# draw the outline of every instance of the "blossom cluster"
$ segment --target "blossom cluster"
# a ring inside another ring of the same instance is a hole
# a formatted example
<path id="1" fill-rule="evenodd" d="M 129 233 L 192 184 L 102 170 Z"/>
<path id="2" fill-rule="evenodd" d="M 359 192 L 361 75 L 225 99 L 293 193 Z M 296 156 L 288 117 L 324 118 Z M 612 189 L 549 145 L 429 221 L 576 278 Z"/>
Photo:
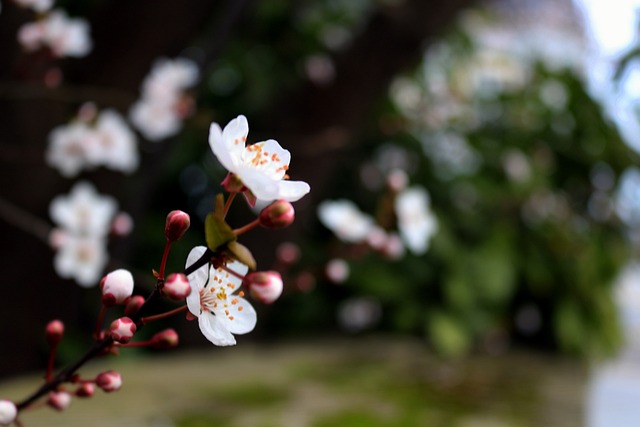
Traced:
<path id="1" fill-rule="evenodd" d="M 90 170 L 101 166 L 120 172 L 131 173 L 138 167 L 139 161 L 136 136 L 119 113 L 112 109 L 108 109 L 98 112 L 93 104 L 85 104 L 80 109 L 78 116 L 70 123 L 56 127 L 50 132 L 45 156 L 48 164 L 59 171 L 64 177 L 74 177 L 83 170 Z"/>
<path id="2" fill-rule="evenodd" d="M 197 83 L 199 74 L 196 64 L 186 58 L 169 59 L 163 58 L 157 60 L 153 65 L 150 73 L 145 78 L 142 84 L 140 99 L 134 103 L 129 112 L 129 117 L 132 123 L 143 135 L 147 139 L 151 141 L 160 141 L 176 134 L 181 130 L 183 119 L 192 113 L 192 99 L 185 91 Z"/>
<path id="3" fill-rule="evenodd" d="M 61 195 L 54 198 L 49 207 L 50 215 L 56 226 L 50 234 L 50 243 L 56 251 L 54 259 L 54 268 L 59 275 L 64 278 L 74 278 L 82 287 L 89 287 L 95 285 L 108 261 L 107 244 L 107 236 L 114 231 L 125 234 L 131 228 L 129 216 L 123 213 L 118 213 L 117 202 L 112 197 L 99 194 L 93 185 L 85 181 L 76 183 L 68 195 Z"/>
<path id="4" fill-rule="evenodd" d="M 325 201 L 318 206 L 318 216 L 322 223 L 333 232 L 340 239 L 346 243 L 357 244 L 364 243 L 375 249 L 379 250 L 392 258 L 397 258 L 403 256 L 405 245 L 411 251 L 418 255 L 425 253 L 428 249 L 430 240 L 437 230 L 437 220 L 430 208 L 430 199 L 428 193 L 423 187 L 416 185 L 402 190 L 395 197 L 394 206 L 399 236 L 396 232 L 386 230 L 377 223 L 374 218 L 360 210 L 352 201 L 344 199 Z"/>
<path id="5" fill-rule="evenodd" d="M 257 227 L 279 229 L 290 225 L 296 216 L 293 207 L 287 199 L 298 200 L 310 190 L 309 185 L 301 181 L 283 185 L 290 162 L 290 153 L 273 140 L 245 146 L 248 131 L 247 118 L 240 116 L 223 129 L 212 123 L 209 140 L 213 153 L 230 170 L 222 185 L 229 191 L 227 198 L 222 193 L 217 195 L 215 208 L 207 217 L 205 223 L 206 246 L 197 246 L 190 251 L 183 271 L 164 274 L 171 246 L 181 239 L 191 224 L 189 214 L 179 210 L 172 211 L 167 215 L 164 232 L 166 242 L 159 270 L 154 272 L 156 287 L 146 298 L 135 294 L 135 278 L 131 272 L 122 268 L 109 272 L 99 280 L 102 307 L 98 315 L 94 335 L 94 344 L 77 362 L 54 374 L 56 351 L 64 336 L 64 324 L 58 320 L 51 321 L 45 329 L 46 340 L 50 347 L 49 361 L 44 384 L 23 401 L 0 400 L 0 425 L 20 424 L 19 413 L 42 398 L 49 407 L 59 410 L 67 409 L 75 397 L 91 397 L 98 388 L 105 392 L 114 392 L 121 388 L 124 380 L 119 372 L 107 370 L 91 378 L 82 378 L 78 371 L 89 359 L 116 353 L 127 347 L 146 347 L 165 349 L 177 346 L 179 339 L 176 331 L 170 328 L 157 333 L 145 341 L 136 340 L 137 333 L 146 324 L 188 311 L 187 320 L 197 320 L 199 328 L 206 339 L 218 346 L 236 345 L 235 335 L 245 334 L 253 330 L 257 322 L 257 313 L 250 300 L 265 304 L 274 303 L 283 292 L 283 279 L 277 271 L 256 271 L 257 265 L 250 250 L 237 241 L 239 236 Z M 50 214 L 57 226 L 51 240 L 59 251 L 55 260 L 56 269 L 62 277 L 73 277 L 83 286 L 96 285 L 106 262 L 105 237 L 112 230 L 118 204 L 110 197 L 100 195 L 89 182 L 78 182 L 67 196 L 58 196 L 51 203 Z M 267 204 L 253 221 L 234 230 L 224 219 L 237 193 L 244 193 L 248 200 Z M 149 315 L 147 307 L 157 298 L 166 298 L 182 305 L 166 312 Z M 122 308 L 122 313 L 110 322 L 105 322 L 105 312 Z M 236 186 L 228 189 L 230 181 Z M 259 162 L 263 157 L 269 161 Z"/>
<path id="6" fill-rule="evenodd" d="M 16 0 L 18 4 L 24 7 L 28 7 L 40 14 L 36 21 L 23 24 L 18 31 L 18 41 L 26 51 L 32 52 L 46 47 L 54 57 L 82 57 L 88 54 L 92 48 L 92 41 L 89 34 L 89 26 L 86 20 L 79 18 L 71 18 L 61 9 L 50 10 L 54 2 L 46 0 Z"/>

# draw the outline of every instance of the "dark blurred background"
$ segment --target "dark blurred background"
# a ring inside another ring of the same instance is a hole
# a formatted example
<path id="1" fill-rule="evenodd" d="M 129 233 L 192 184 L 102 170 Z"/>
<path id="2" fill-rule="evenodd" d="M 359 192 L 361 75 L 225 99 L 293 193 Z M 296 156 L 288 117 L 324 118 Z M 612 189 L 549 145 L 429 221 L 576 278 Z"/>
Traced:
<path id="1" fill-rule="evenodd" d="M 52 223 L 48 213 L 51 200 L 85 178 L 118 201 L 119 209 L 132 215 L 135 226 L 131 235 L 110 238 L 108 270 L 123 267 L 133 270 L 140 294 L 154 285 L 151 269 L 158 268 L 164 243 L 163 224 L 168 211 L 179 208 L 192 214 L 192 228 L 173 250 L 168 270 L 181 270 L 189 249 L 204 242 L 202 222 L 225 175 L 206 144 L 210 122 L 225 124 L 240 113 L 249 117 L 249 142 L 273 138 L 292 152 L 291 178 L 309 182 L 313 192 L 296 204 L 297 223 L 283 232 L 260 229 L 240 239 L 253 251 L 261 269 L 280 268 L 286 280 L 285 296 L 273 306 L 260 306 L 257 330 L 242 340 L 269 340 L 306 335 L 388 333 L 423 337 L 425 344 L 443 356 L 456 357 L 476 352 L 500 353 L 515 345 L 580 356 L 611 353 L 620 343 L 619 319 L 612 286 L 621 268 L 632 259 L 634 245 L 630 226 L 617 210 L 621 176 L 639 161 L 586 83 L 587 40 L 581 15 L 571 2 L 482 2 L 471 0 L 161 1 L 68 0 L 55 3 L 72 15 L 88 19 L 93 49 L 83 58 L 55 58 L 44 49 L 27 53 L 16 40 L 17 29 L 36 15 L 5 0 L 0 15 L 0 88 L 1 237 L 0 377 L 43 368 L 46 355 L 42 332 L 47 320 L 60 317 L 70 329 L 61 358 L 70 358 L 86 345 L 99 305 L 97 288 L 82 288 L 57 276 L 52 263 L 54 252 L 47 242 Z M 131 175 L 100 168 L 67 179 L 46 165 L 44 155 L 50 130 L 69 121 L 85 101 L 126 114 L 140 94 L 140 86 L 157 57 L 187 57 L 199 66 L 199 84 L 190 91 L 196 108 L 179 134 L 155 143 L 139 135 L 140 167 Z M 439 227 L 426 253 L 390 260 L 377 253 L 344 244 L 318 221 L 315 207 L 325 199 L 348 198 L 390 230 L 396 228 L 384 183 L 387 172 L 404 169 L 410 182 L 427 188 Z M 207 344 L 194 326 L 178 318 L 170 323 L 179 330 L 184 347 Z M 325 266 L 334 258 L 346 260 L 351 274 L 339 285 L 327 277 Z M 252 213 L 237 202 L 229 220 L 238 226 L 250 220 Z M 300 258 L 283 266 L 282 251 L 299 249 Z"/>

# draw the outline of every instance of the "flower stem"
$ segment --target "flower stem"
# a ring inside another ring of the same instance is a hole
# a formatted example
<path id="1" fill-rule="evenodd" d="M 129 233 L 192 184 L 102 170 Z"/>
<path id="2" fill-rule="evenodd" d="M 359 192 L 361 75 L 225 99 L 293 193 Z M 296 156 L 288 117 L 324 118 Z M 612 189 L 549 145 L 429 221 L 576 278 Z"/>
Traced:
<path id="1" fill-rule="evenodd" d="M 144 324 L 154 321 L 169 317 L 184 311 L 187 309 L 187 305 L 182 306 L 164 313 L 149 316 L 141 318 L 140 321 Z"/>
<path id="2" fill-rule="evenodd" d="M 58 344 L 56 343 L 52 345 L 50 351 L 49 356 L 46 374 L 45 377 L 45 381 L 50 381 L 53 375 L 54 366 L 55 362 Z"/>
<path id="3" fill-rule="evenodd" d="M 234 234 L 236 234 L 236 236 L 243 234 L 255 228 L 260 225 L 260 221 L 259 219 L 255 219 L 255 220 L 239 228 L 233 230 Z"/>
<path id="4" fill-rule="evenodd" d="M 171 242 L 167 240 L 165 244 L 164 250 L 161 263 L 160 268 L 158 279 L 160 281 L 164 281 L 164 276 L 166 264 L 171 246 Z"/>
<path id="5" fill-rule="evenodd" d="M 96 323 L 94 334 L 95 339 L 99 339 L 101 331 L 104 318 L 104 316 L 106 309 L 104 303 L 101 307 Z"/>
<path id="6" fill-rule="evenodd" d="M 231 192 L 228 197 L 224 206 L 223 213 L 223 218 L 226 217 L 226 213 L 227 214 L 234 199 L 237 194 L 237 192 Z"/>

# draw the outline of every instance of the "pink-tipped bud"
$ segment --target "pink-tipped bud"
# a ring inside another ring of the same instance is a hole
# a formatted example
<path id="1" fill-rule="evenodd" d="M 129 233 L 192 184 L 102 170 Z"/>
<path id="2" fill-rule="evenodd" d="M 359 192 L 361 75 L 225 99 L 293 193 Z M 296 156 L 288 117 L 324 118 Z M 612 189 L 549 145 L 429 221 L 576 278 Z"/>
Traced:
<path id="1" fill-rule="evenodd" d="M 76 397 L 90 397 L 94 395 L 95 391 L 95 387 L 93 383 L 82 383 L 75 392 Z"/>
<path id="2" fill-rule="evenodd" d="M 132 274 L 128 271 L 124 269 L 118 269 L 104 276 L 100 283 L 100 288 L 102 291 L 102 303 L 108 307 L 118 304 L 125 304 L 132 294 L 134 286 L 134 282 Z"/>
<path id="3" fill-rule="evenodd" d="M 172 243 L 180 239 L 189 228 L 190 226 L 190 218 L 188 214 L 182 211 L 178 210 L 174 210 L 167 215 L 165 229 L 165 236 L 168 242 Z"/>
<path id="4" fill-rule="evenodd" d="M 126 317 L 122 317 L 113 321 L 109 327 L 109 331 L 112 338 L 118 343 L 125 344 L 129 342 L 135 333 L 137 329 L 136 324 L 130 318 Z"/>
<path id="5" fill-rule="evenodd" d="M 274 271 L 266 271 L 264 272 L 253 272 L 248 274 L 244 279 L 243 284 L 248 290 L 251 296 L 262 303 L 267 304 L 271 304 L 279 298 L 283 290 L 283 282 L 280 274 Z"/>
<path id="6" fill-rule="evenodd" d="M 262 210 L 259 215 L 259 222 L 261 226 L 274 229 L 283 228 L 292 224 L 295 218 L 295 211 L 292 204 L 290 202 L 283 200 L 277 200 Z"/>
<path id="7" fill-rule="evenodd" d="M 179 342 L 179 338 L 177 332 L 173 329 L 167 329 L 155 334 L 151 339 L 150 346 L 154 348 L 163 349 L 173 348 L 178 346 Z"/>
<path id="8" fill-rule="evenodd" d="M 16 419 L 18 411 L 16 405 L 12 401 L 6 400 L 0 400 L 0 425 L 9 425 L 13 423 Z"/>
<path id="9" fill-rule="evenodd" d="M 48 397 L 47 404 L 53 408 L 57 410 L 61 411 L 67 408 L 71 403 L 72 397 L 70 393 L 63 391 L 58 391 L 54 392 L 50 392 Z"/>
<path id="10" fill-rule="evenodd" d="M 127 302 L 124 309 L 124 315 L 128 317 L 134 316 L 140 309 L 145 302 L 145 298 L 139 295 L 135 295 L 130 298 Z"/>
<path id="11" fill-rule="evenodd" d="M 58 344 L 62 340 L 64 333 L 64 325 L 62 321 L 58 320 L 53 320 L 48 323 L 45 329 L 45 337 L 47 342 L 50 346 L 54 346 Z"/>
<path id="12" fill-rule="evenodd" d="M 95 380 L 96 385 L 104 391 L 107 392 L 112 392 L 116 391 L 120 389 L 122 385 L 122 378 L 120 373 L 116 371 L 111 370 L 99 374 Z"/>
<path id="13" fill-rule="evenodd" d="M 162 293 L 167 297 L 174 300 L 184 300 L 191 292 L 191 288 L 188 280 L 186 276 L 180 272 L 176 274 L 170 274 L 167 278 L 162 289 Z"/>

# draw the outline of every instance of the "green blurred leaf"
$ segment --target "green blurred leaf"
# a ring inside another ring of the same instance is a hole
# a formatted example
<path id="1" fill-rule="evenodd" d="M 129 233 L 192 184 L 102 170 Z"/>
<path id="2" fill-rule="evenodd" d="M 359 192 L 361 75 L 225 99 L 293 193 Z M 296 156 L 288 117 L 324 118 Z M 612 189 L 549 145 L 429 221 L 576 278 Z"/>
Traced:
<path id="1" fill-rule="evenodd" d="M 245 246 L 241 244 L 236 241 L 232 241 L 227 243 L 225 250 L 225 252 L 233 258 L 248 266 L 250 270 L 255 270 L 257 266 L 255 259 L 252 254 L 250 250 Z"/>
<path id="2" fill-rule="evenodd" d="M 234 241 L 238 238 L 237 237 L 229 225 L 224 220 L 220 218 L 213 212 L 208 214 L 205 220 L 205 235 L 208 248 L 215 251 L 224 245 Z"/>

